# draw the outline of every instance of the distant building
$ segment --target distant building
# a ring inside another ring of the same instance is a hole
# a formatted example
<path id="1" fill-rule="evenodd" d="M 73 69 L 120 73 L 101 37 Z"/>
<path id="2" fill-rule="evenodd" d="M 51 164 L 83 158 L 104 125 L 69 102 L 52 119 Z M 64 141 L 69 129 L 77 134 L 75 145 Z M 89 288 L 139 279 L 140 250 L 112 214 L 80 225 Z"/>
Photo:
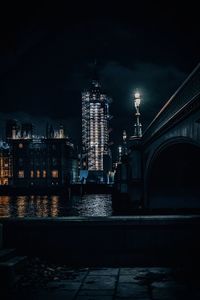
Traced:
<path id="1" fill-rule="evenodd" d="M 8 144 L 4 142 L 0 142 L 0 185 L 7 185 L 11 184 L 12 174 L 12 168 L 10 150 Z"/>
<path id="2" fill-rule="evenodd" d="M 8 140 L 14 138 L 16 138 L 18 135 L 20 129 L 20 125 L 19 125 L 18 121 L 14 120 L 10 119 L 12 120 L 8 120 L 6 123 L 6 139 Z"/>
<path id="3" fill-rule="evenodd" d="M 30 123 L 24 123 L 20 124 L 17 120 L 11 120 L 13 119 L 6 121 L 6 140 L 9 141 L 10 139 L 23 138 L 31 138 L 33 134 L 33 125 Z"/>
<path id="4" fill-rule="evenodd" d="M 109 107 L 111 100 L 103 91 L 98 80 L 93 80 L 89 89 L 82 93 L 82 147 L 83 169 L 87 169 L 89 171 L 88 178 L 89 180 L 94 181 L 106 182 L 106 177 L 111 168 L 111 152 L 109 146 L 109 119 L 110 121 Z"/>
<path id="5" fill-rule="evenodd" d="M 9 149 L 10 157 L 12 157 L 12 185 L 15 187 L 32 187 L 36 186 L 41 187 L 51 187 L 55 186 L 59 187 L 63 187 L 70 183 L 74 183 L 78 181 L 78 158 L 74 146 L 65 135 L 63 127 L 60 126 L 59 130 L 54 130 L 52 126 L 47 126 L 47 137 L 41 137 L 33 135 L 33 128 L 31 124 L 26 123 L 18 126 L 17 133 L 15 133 L 16 124 L 14 124 L 10 131 L 6 132 L 10 134 L 7 138 L 9 145 Z"/>
<path id="6" fill-rule="evenodd" d="M 24 138 L 32 138 L 33 134 L 33 125 L 30 123 L 22 123 L 21 128 L 21 137 Z"/>

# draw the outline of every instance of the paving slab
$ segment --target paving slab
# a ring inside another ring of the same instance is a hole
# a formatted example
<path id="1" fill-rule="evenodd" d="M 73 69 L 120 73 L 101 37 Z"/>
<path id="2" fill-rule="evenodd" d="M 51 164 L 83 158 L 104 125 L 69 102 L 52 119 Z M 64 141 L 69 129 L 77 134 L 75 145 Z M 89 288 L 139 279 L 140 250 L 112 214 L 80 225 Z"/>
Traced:
<path id="1" fill-rule="evenodd" d="M 69 280 L 78 281 L 82 281 L 86 276 L 88 272 L 87 271 L 84 271 L 80 272 L 74 272 L 70 275 L 68 276 Z"/>
<path id="2" fill-rule="evenodd" d="M 158 300 L 166 300 L 170 299 L 174 300 L 174 299 L 178 300 L 191 299 L 193 300 L 194 299 L 190 297 L 190 293 L 187 286 L 183 284 L 178 283 L 174 281 L 171 281 L 167 282 L 156 282 L 152 284 L 152 291 L 153 299 Z"/>
<path id="3" fill-rule="evenodd" d="M 165 288 L 179 290 L 184 290 L 186 289 L 186 285 L 182 283 L 177 282 L 173 280 L 172 281 L 168 281 L 156 282 L 152 283 L 152 288 L 161 288 L 159 289 Z"/>
<path id="4" fill-rule="evenodd" d="M 118 275 L 119 271 L 119 268 L 97 268 L 93 269 L 90 269 L 89 274 L 90 275 L 94 275 L 98 276 L 105 275 Z"/>
<path id="5" fill-rule="evenodd" d="M 75 299 L 78 300 L 113 300 L 113 297 L 111 296 L 100 296 L 94 295 L 96 296 L 79 296 Z"/>
<path id="6" fill-rule="evenodd" d="M 41 290 L 36 291 L 21 293 L 18 295 L 15 294 L 8 298 L 10 300 L 14 300 L 18 299 L 23 300 L 73 300 L 75 297 L 77 292 L 75 291 L 77 290 L 66 290 L 68 291 L 62 290 L 57 290 L 53 291 L 47 290 L 43 290 L 39 289 Z"/>
<path id="7" fill-rule="evenodd" d="M 119 283 L 134 283 L 138 284 L 140 283 L 140 279 L 139 279 L 136 277 L 132 275 L 120 275 L 119 278 Z"/>
<path id="8" fill-rule="evenodd" d="M 32 298 L 35 300 L 73 300 L 75 297 L 76 293 L 75 289 L 74 291 L 70 290 L 59 290 L 57 291 L 50 292 L 44 291 L 46 292 L 40 292 L 37 296 L 37 298 Z"/>
<path id="9" fill-rule="evenodd" d="M 111 290 L 115 288 L 116 284 L 116 276 L 111 276 L 105 275 L 107 276 L 87 276 L 85 280 L 81 289 L 82 290 L 86 289 L 87 290 L 95 289 Z"/>
<path id="10" fill-rule="evenodd" d="M 147 287 L 142 286 L 137 284 L 127 283 L 119 283 L 117 287 L 117 291 L 116 296 L 119 298 L 129 298 L 133 297 L 133 299 L 148 299 L 148 291 Z"/>
<path id="11" fill-rule="evenodd" d="M 137 276 L 141 274 L 142 275 L 143 275 L 149 272 L 149 269 L 147 268 L 120 268 L 120 275 L 130 275 Z"/>
<path id="12" fill-rule="evenodd" d="M 124 297 L 126 298 L 122 297 L 115 297 L 114 300 L 124 300 L 122 299 L 129 300 L 152 300 L 152 298 L 147 297 L 147 298 L 142 296 L 142 299 L 139 295 L 138 297 L 136 296 L 132 297 Z"/>
<path id="13" fill-rule="evenodd" d="M 172 268 L 160 267 L 151 267 L 147 269 L 149 272 L 156 273 L 168 274 L 172 272 Z"/>
<path id="14" fill-rule="evenodd" d="M 77 295 L 88 296 L 113 296 L 114 294 L 114 289 L 112 290 L 106 290 L 99 289 L 95 290 L 80 290 L 79 294 Z"/>
<path id="15" fill-rule="evenodd" d="M 9 292 L 10 296 L 9 300 L 55 300 L 96 300 L 118 300 L 122 299 L 131 300 L 178 300 L 200 300 L 200 288 L 198 276 L 198 272 L 194 273 L 193 271 L 188 273 L 187 269 L 182 271 L 175 269 L 158 267 L 134 268 L 108 268 L 104 267 L 73 269 L 63 266 L 58 267 L 45 265 L 45 268 L 37 266 L 37 271 L 33 277 L 26 275 L 23 280 L 20 280 L 15 290 Z M 49 271 L 50 275 L 46 276 L 42 269 Z M 55 269 L 58 270 L 55 274 L 51 271 Z"/>
<path id="16" fill-rule="evenodd" d="M 52 281 L 47 284 L 47 288 L 51 289 L 55 289 L 70 290 L 77 290 L 79 289 L 81 285 L 81 281 L 79 282 L 71 280 L 64 280 L 62 281 Z"/>

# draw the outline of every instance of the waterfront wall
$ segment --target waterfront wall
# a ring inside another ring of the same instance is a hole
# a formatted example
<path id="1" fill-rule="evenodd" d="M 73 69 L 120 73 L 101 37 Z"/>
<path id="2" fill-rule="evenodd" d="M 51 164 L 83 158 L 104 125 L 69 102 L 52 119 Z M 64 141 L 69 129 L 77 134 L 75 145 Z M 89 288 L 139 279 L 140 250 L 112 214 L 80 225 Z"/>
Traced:
<path id="1" fill-rule="evenodd" d="M 121 266 L 170 265 L 196 262 L 198 260 L 200 247 L 198 241 L 198 235 L 200 227 L 200 217 L 196 216 L 133 216 L 131 217 L 94 217 L 86 218 L 74 217 L 49 219 L 8 219 L 0 220 L 3 225 L 3 237 L 4 247 L 17 248 L 18 254 L 38 256 L 57 261 L 61 260 L 66 264 L 73 265 L 98 266 L 102 265 L 111 266 Z"/>
<path id="2" fill-rule="evenodd" d="M 3 227 L 1 223 L 0 225 L 0 250 L 2 248 L 3 242 Z"/>

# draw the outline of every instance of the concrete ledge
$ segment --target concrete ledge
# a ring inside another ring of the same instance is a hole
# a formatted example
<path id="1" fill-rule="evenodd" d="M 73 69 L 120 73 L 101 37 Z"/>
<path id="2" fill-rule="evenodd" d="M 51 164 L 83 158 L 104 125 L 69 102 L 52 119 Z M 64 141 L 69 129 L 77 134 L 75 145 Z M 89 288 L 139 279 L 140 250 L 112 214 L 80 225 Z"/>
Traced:
<path id="1" fill-rule="evenodd" d="M 200 225 L 200 216 L 195 215 L 185 216 L 175 216 L 142 216 L 120 217 L 84 217 L 53 218 L 8 219 L 0 220 L 4 227 L 4 239 L 5 247 L 15 247 L 21 255 L 35 255 L 56 260 L 62 260 L 71 265 L 136 265 L 143 266 L 141 265 L 175 264 L 180 263 L 184 260 L 189 262 L 198 259 L 200 248 L 198 240 Z"/>
<path id="2" fill-rule="evenodd" d="M 4 225 L 0 224 L 0 250 L 3 246 L 3 226 Z"/>

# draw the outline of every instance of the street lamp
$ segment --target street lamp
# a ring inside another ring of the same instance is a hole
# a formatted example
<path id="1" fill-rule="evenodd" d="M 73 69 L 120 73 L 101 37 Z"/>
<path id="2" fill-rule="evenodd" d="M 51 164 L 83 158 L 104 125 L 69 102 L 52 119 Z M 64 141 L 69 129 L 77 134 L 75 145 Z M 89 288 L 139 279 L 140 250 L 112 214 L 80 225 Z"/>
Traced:
<path id="1" fill-rule="evenodd" d="M 141 96 L 139 92 L 138 91 L 134 93 L 134 105 L 136 110 L 135 114 L 136 118 L 136 123 L 134 125 L 134 136 L 139 137 L 143 136 L 142 135 L 142 126 L 140 122 L 140 113 L 139 109 L 141 102 Z"/>

